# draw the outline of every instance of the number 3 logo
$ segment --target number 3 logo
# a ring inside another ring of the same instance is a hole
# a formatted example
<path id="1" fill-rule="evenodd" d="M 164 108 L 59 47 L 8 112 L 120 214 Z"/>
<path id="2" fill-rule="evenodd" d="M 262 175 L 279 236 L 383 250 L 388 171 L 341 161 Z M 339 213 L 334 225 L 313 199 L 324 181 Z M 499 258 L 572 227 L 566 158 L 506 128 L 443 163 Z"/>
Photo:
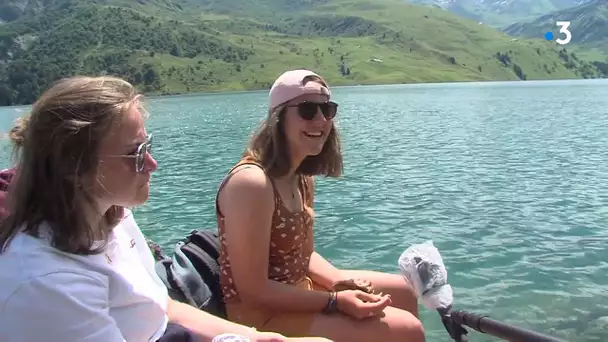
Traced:
<path id="1" fill-rule="evenodd" d="M 565 34 L 565 39 L 558 38 L 556 39 L 556 43 L 563 45 L 567 44 L 571 41 L 572 35 L 570 31 L 568 29 L 571 23 L 572 22 L 566 21 L 558 21 L 557 20 L 556 25 L 560 27 L 560 28 L 559 32 Z"/>

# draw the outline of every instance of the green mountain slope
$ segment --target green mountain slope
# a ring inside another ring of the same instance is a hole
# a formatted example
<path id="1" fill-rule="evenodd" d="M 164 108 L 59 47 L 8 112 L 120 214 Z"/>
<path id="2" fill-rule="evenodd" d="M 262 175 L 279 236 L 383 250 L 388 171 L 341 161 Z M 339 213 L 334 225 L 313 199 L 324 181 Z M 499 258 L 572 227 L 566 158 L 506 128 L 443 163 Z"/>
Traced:
<path id="1" fill-rule="evenodd" d="M 578 6 L 557 11 L 540 17 L 530 22 L 513 24 L 504 30 L 507 33 L 514 36 L 533 37 L 538 37 L 540 33 L 551 31 L 556 35 L 564 36 L 559 31 L 555 24 L 556 21 L 572 21 L 569 29 L 572 33 L 572 37 L 571 44 L 579 44 L 589 48 L 603 49 L 608 52 L 608 2 L 604 0 L 595 0 L 588 3 Z"/>
<path id="2" fill-rule="evenodd" d="M 407 0 L 413 3 L 437 6 L 445 9 L 460 16 L 483 22 L 494 27 L 504 27 L 513 23 L 526 20 L 531 20 L 547 13 L 581 4 L 589 0 Z"/>
<path id="3" fill-rule="evenodd" d="M 503 80 L 602 77 L 600 70 L 591 63 L 574 58 L 571 53 L 542 40 L 515 40 L 505 34 L 458 17 L 440 9 L 406 4 L 399 0 L 259 0 L 248 2 L 232 0 L 134 0 L 19 0 L 21 5 L 36 3 L 38 9 L 21 13 L 16 19 L 0 25 L 0 105 L 31 103 L 52 82 L 61 77 L 77 74 L 112 74 L 127 78 L 145 92 L 156 94 L 219 90 L 263 89 L 268 87 L 278 74 L 289 68 L 306 67 L 319 71 L 334 85 L 481 80 Z M 5 5 L 12 0 L 2 0 Z"/>

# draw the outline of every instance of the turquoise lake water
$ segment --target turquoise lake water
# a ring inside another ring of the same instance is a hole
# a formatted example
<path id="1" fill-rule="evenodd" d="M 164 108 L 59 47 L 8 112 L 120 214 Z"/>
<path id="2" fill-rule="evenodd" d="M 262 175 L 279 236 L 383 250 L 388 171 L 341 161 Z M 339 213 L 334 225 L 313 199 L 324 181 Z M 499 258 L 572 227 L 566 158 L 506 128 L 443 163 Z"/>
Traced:
<path id="1" fill-rule="evenodd" d="M 343 140 L 345 175 L 339 179 L 317 179 L 316 208 L 316 247 L 338 266 L 397 272 L 397 258 L 411 244 L 432 240 L 439 249 L 446 264 L 457 308 L 487 314 L 492 318 L 573 341 L 608 341 L 608 100 L 608 80 L 437 84 L 335 88 L 333 97 L 341 104 L 337 122 Z M 222 176 L 238 159 L 250 134 L 265 115 L 266 92 L 237 93 L 150 98 L 148 130 L 154 134 L 154 155 L 160 165 L 153 178 L 150 202 L 134 212 L 144 232 L 168 248 L 194 228 L 215 228 L 214 195 Z M 429 341 L 450 341 L 436 313 L 420 309 Z M 0 130 L 7 131 L 15 118 L 27 112 L 28 107 L 0 107 Z M 2 141 L 0 167 L 10 166 L 8 142 Z M 471 333 L 471 341 L 494 341 L 483 334 Z"/>

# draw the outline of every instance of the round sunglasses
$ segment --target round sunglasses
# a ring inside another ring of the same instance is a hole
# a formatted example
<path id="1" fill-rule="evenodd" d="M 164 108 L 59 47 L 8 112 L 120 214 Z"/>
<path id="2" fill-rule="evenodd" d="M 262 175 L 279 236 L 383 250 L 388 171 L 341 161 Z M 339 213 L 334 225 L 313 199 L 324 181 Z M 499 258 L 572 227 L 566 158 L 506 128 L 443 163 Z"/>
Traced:
<path id="1" fill-rule="evenodd" d="M 149 134 L 146 139 L 146 141 L 138 145 L 136 151 L 130 154 L 124 155 L 111 155 L 111 157 L 130 158 L 135 158 L 135 172 L 143 172 L 145 166 L 146 154 L 151 153 L 152 135 L 153 134 Z"/>
<path id="2" fill-rule="evenodd" d="M 325 119 L 329 120 L 334 118 L 337 113 L 338 104 L 334 102 L 330 101 L 321 103 L 304 101 L 297 104 L 292 105 L 288 105 L 285 107 L 296 107 L 298 110 L 298 115 L 303 119 L 309 121 L 314 119 L 317 113 L 318 109 L 320 109 Z"/>

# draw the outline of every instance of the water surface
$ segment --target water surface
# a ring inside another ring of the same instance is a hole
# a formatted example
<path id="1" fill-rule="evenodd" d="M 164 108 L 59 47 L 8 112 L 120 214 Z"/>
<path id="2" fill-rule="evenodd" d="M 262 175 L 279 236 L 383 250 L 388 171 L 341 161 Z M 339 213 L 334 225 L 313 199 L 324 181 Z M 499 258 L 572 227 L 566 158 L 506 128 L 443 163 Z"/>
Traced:
<path id="1" fill-rule="evenodd" d="M 334 97 L 340 104 L 338 123 L 344 148 L 345 175 L 338 179 L 317 179 L 316 208 L 316 247 L 338 266 L 396 272 L 398 256 L 411 244 L 432 240 L 442 253 L 454 291 L 457 308 L 487 314 L 496 319 L 551 334 L 572 341 L 608 341 L 608 227 L 608 159 L 608 82 L 604 80 L 570 81 L 438 84 L 335 88 Z M 159 163 L 159 171 L 154 175 L 150 203 L 136 210 L 136 217 L 144 232 L 168 248 L 193 228 L 215 228 L 214 195 L 221 178 L 238 159 L 252 130 L 265 115 L 266 92 L 242 93 L 164 97 L 151 99 L 149 129 L 154 135 L 154 154 Z M 421 310 L 429 341 L 450 341 L 436 313 Z M 0 129 L 7 132 L 14 118 L 28 111 L 28 107 L 0 107 Z M 0 168 L 10 165 L 8 144 L 3 142 Z M 472 341 L 493 341 L 484 335 L 472 333 Z"/>

